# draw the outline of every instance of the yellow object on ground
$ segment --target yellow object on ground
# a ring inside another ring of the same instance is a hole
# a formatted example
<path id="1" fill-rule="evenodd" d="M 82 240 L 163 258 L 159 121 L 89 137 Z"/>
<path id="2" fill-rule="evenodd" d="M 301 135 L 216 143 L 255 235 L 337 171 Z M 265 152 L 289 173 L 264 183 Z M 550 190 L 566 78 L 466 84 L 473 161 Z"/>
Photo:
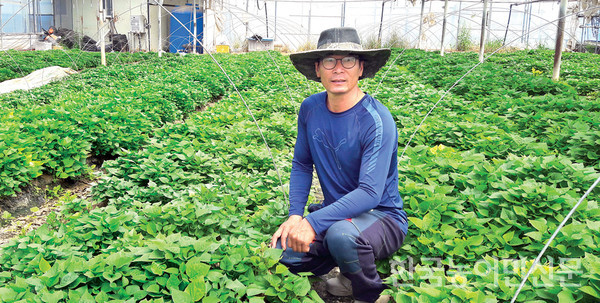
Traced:
<path id="1" fill-rule="evenodd" d="M 230 52 L 229 45 L 216 45 L 216 51 L 219 53 L 228 53 Z"/>

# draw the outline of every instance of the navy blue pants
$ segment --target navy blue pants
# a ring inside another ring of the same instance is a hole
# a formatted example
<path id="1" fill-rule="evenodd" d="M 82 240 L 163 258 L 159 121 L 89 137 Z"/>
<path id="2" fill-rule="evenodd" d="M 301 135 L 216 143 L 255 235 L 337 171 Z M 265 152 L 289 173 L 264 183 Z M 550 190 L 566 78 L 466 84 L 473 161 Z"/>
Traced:
<path id="1" fill-rule="evenodd" d="M 289 267 L 290 271 L 294 273 L 303 272 L 311 272 L 316 275 L 324 275 L 336 266 L 340 267 L 340 272 L 351 281 L 354 299 L 373 302 L 377 299 L 382 291 L 386 288 L 376 269 L 375 260 L 385 258 L 397 251 L 401 246 L 405 237 L 397 221 L 379 210 L 372 210 L 357 217 L 336 222 L 325 232 L 317 235 L 308 253 L 294 252 L 289 246 L 282 254 L 281 263 Z M 281 248 L 279 241 L 277 246 Z"/>

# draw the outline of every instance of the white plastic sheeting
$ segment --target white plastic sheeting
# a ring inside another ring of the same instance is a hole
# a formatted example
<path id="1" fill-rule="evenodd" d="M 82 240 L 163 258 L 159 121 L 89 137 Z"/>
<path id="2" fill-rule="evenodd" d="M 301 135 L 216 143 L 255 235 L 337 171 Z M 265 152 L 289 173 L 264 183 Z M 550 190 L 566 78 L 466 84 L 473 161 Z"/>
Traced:
<path id="1" fill-rule="evenodd" d="M 11 92 L 17 90 L 28 90 L 45 85 L 51 82 L 56 81 L 66 76 L 77 73 L 75 70 L 69 68 L 65 68 L 57 66 L 52 66 L 35 71 L 24 77 L 15 79 L 7 80 L 1 83 L 0 84 L 0 94 Z"/>
<path id="2" fill-rule="evenodd" d="M 39 41 L 40 34 L 8 34 L 2 33 L 0 36 L 0 51 L 5 50 L 13 49 L 14 50 L 48 50 L 52 48 L 52 44 L 47 42 Z"/>

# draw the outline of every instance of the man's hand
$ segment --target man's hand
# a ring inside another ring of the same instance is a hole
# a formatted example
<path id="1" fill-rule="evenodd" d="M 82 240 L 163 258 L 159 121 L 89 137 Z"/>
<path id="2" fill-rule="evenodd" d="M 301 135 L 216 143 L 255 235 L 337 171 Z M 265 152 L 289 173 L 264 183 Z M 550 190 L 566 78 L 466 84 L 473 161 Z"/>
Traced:
<path id="1" fill-rule="evenodd" d="M 309 246 L 313 241 L 316 235 L 316 233 L 310 224 L 307 219 L 303 218 L 301 222 L 292 229 L 289 234 L 290 242 L 290 247 L 296 252 L 308 252 L 310 248 Z"/>
<path id="2" fill-rule="evenodd" d="M 278 238 L 281 238 L 281 244 L 284 251 L 287 247 L 287 239 L 291 230 L 295 228 L 303 219 L 302 216 L 296 215 L 292 215 L 279 227 L 272 237 L 270 247 L 275 249 Z"/>

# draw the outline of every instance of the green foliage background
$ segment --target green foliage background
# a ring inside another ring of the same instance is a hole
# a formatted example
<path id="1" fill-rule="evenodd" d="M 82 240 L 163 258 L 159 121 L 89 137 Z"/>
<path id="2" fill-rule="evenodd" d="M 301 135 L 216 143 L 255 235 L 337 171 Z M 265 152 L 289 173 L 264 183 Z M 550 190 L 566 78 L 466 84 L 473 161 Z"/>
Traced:
<path id="1" fill-rule="evenodd" d="M 237 93 L 209 56 L 149 57 L 135 63 L 89 68 L 54 85 L 52 91 L 43 88 L 0 95 L 0 195 L 12 195 L 44 172 L 59 178 L 75 178 L 91 170 L 85 160 L 89 155 L 113 157 L 102 166 L 105 172 L 94 188 L 90 200 L 74 199 L 48 218 L 48 224 L 0 248 L 0 302 L 138 302 L 238 302 L 299 302 L 320 301 L 306 277 L 293 275 L 277 262 L 280 252 L 265 247 L 273 231 L 285 220 L 287 209 L 286 193 L 299 104 L 305 97 L 322 89 L 319 84 L 309 82 L 293 69 L 287 57 L 274 52 L 216 56 L 249 106 L 263 132 L 268 149 Z M 441 58 L 437 53 L 398 49 L 376 78 L 363 80 L 360 87 L 383 102 L 393 114 L 400 134 L 399 149 L 400 190 L 411 222 L 405 245 L 391 258 L 379 261 L 378 268 L 391 288 L 386 291 L 399 302 L 493 302 L 510 300 L 522 276 L 548 238 L 581 195 L 599 175 L 600 118 L 598 57 L 591 54 L 565 54 L 561 82 L 550 81 L 552 54 L 546 51 L 524 51 L 495 55 L 463 79 L 436 107 L 408 144 L 419 123 L 444 93 L 478 61 L 476 53 L 453 53 Z M 582 205 L 561 232 L 518 299 L 522 302 L 585 302 L 600 299 L 599 217 L 597 189 Z M 101 203 L 109 205 L 101 208 L 91 206 Z"/>

